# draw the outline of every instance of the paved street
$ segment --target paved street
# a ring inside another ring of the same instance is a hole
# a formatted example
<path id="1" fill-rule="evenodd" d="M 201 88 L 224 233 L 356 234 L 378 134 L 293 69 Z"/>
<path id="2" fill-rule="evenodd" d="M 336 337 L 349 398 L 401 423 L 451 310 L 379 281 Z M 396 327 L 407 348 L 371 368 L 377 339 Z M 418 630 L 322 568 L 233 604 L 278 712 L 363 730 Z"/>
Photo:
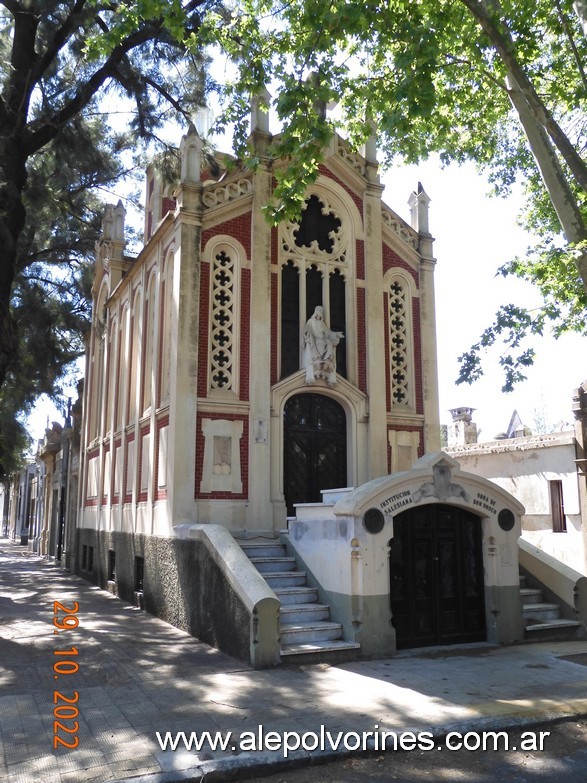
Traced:
<path id="1" fill-rule="evenodd" d="M 505 648 L 477 645 L 466 648 L 434 650 L 389 659 L 333 666 L 310 665 L 257 672 L 166 624 L 65 573 L 5 539 L 0 539 L 0 779 L 9 783 L 97 783 L 135 779 L 135 783 L 167 783 L 192 780 L 243 780 L 278 768 L 284 750 L 255 750 L 250 735 L 245 748 L 238 745 L 243 732 L 288 732 L 330 734 L 371 731 L 424 732 L 439 738 L 449 731 L 467 731 L 526 726 L 555 717 L 587 714 L 587 642 L 547 643 Z M 155 732 L 232 732 L 232 741 L 225 750 L 161 750 Z M 288 753 L 288 759 L 307 761 L 320 752 L 301 749 Z M 53 747 L 55 728 L 58 737 L 78 748 Z M 58 629 L 53 625 L 55 600 L 63 604 L 57 615 Z M 56 715 L 63 727 L 55 727 L 53 711 L 58 706 Z"/>

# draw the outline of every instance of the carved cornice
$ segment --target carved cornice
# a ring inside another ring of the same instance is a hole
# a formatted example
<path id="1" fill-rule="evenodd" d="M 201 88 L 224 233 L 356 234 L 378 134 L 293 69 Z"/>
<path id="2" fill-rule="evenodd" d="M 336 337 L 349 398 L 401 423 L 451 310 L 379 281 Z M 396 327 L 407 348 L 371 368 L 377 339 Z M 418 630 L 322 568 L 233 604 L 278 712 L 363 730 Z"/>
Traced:
<path id="1" fill-rule="evenodd" d="M 401 241 L 413 250 L 418 251 L 419 241 L 418 233 L 406 225 L 400 218 L 396 216 L 384 206 L 382 208 L 382 225 L 399 237 Z"/>
<path id="2" fill-rule="evenodd" d="M 225 183 L 206 186 L 203 195 L 203 203 L 207 208 L 212 209 L 218 206 L 227 204 L 240 198 L 251 194 L 253 190 L 253 184 L 251 179 L 240 178 L 242 179 L 229 181 Z"/>
<path id="3" fill-rule="evenodd" d="M 347 143 L 341 138 L 341 137 L 337 136 L 335 138 L 336 142 L 335 151 L 336 155 L 343 159 L 347 165 L 363 178 L 365 175 L 366 163 L 364 157 L 358 153 L 352 152 Z"/>

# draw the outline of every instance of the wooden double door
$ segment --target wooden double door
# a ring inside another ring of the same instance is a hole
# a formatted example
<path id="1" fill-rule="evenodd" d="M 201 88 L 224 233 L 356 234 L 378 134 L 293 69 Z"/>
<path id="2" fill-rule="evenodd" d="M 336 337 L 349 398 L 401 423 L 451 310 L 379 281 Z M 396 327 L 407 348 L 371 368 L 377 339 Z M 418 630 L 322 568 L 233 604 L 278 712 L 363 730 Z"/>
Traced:
<path id="1" fill-rule="evenodd" d="M 432 504 L 403 512 L 394 519 L 394 536 L 390 543 L 390 592 L 392 623 L 396 630 L 397 649 L 435 645 L 467 643 L 486 640 L 486 632 L 481 519 L 465 510 L 455 507 Z"/>
<path id="2" fill-rule="evenodd" d="M 345 411 L 339 403 L 325 395 L 310 393 L 303 393 L 290 398 L 285 405 L 284 418 L 284 493 L 288 516 L 295 514 L 294 503 L 321 502 L 321 490 L 347 486 L 347 447 Z"/>

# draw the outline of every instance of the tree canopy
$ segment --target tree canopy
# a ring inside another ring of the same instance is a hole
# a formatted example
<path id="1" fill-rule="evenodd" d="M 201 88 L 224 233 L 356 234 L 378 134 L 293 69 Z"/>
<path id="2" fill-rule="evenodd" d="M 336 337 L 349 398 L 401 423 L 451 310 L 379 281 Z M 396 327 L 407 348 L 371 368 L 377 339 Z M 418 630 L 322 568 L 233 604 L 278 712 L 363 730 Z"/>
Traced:
<path id="1" fill-rule="evenodd" d="M 282 6 L 263 0 L 249 2 L 234 12 L 223 38 L 224 47 L 243 65 L 232 89 L 228 120 L 242 122 L 246 108 L 242 96 L 249 90 L 273 84 L 274 105 L 285 127 L 277 151 L 296 159 L 296 165 L 282 173 L 277 194 L 280 200 L 273 213 L 276 219 L 299 209 L 300 179 L 310 180 L 315 174 L 315 159 L 338 124 L 358 146 L 375 129 L 384 161 L 418 162 L 436 151 L 443 162 L 472 160 L 485 170 L 498 191 L 506 192 L 517 178 L 525 183 L 528 199 L 523 224 L 540 238 L 537 246 L 499 271 L 524 277 L 540 288 L 545 306 L 535 314 L 513 304 L 503 305 L 494 322 L 462 358 L 461 380 L 473 380 L 482 373 L 482 351 L 500 338 L 507 344 L 502 359 L 506 390 L 521 378 L 534 353 L 521 344 L 528 332 L 540 334 L 550 322 L 556 334 L 571 329 L 584 333 L 587 327 L 587 167 L 585 159 L 587 74 L 586 3 L 567 0 L 396 0 L 323 3 L 319 0 L 293 0 Z M 323 115 L 321 105 L 338 102 L 338 120 Z"/>
<path id="2" fill-rule="evenodd" d="M 225 96 L 223 123 L 236 125 L 236 151 L 253 166 L 257 163 L 247 143 L 251 95 L 272 106 L 282 122 L 282 133 L 274 140 L 273 153 L 292 162 L 278 172 L 278 187 L 268 213 L 273 221 L 299 213 L 306 186 L 317 176 L 317 166 L 328 140 L 338 128 L 358 147 L 376 132 L 383 161 L 416 162 L 437 151 L 444 162 L 471 159 L 487 169 L 497 189 L 506 189 L 520 176 L 528 186 L 527 224 L 539 234 L 541 246 L 503 271 L 531 279 L 544 294 L 545 306 L 537 318 L 509 305 L 463 361 L 469 378 L 480 372 L 480 351 L 501 333 L 517 351 L 524 328 L 540 331 L 549 319 L 559 328 L 586 329 L 587 242 L 585 137 L 586 57 L 586 5 L 579 0 L 408 0 L 233 0 L 139 0 L 129 3 L 94 0 L 0 0 L 0 244 L 0 409 L 19 393 L 22 400 L 52 384 L 70 353 L 78 350 L 72 337 L 77 317 L 84 316 L 83 284 L 72 286 L 67 274 L 75 268 L 75 281 L 87 255 L 73 236 L 82 225 L 89 245 L 97 229 L 92 189 L 108 184 L 124 170 L 124 154 L 140 139 L 152 139 L 163 122 L 172 116 L 188 121 L 212 84 L 203 67 L 207 51 L 219 52 L 233 61 L 236 76 L 231 83 L 216 86 Z M 117 108 L 122 97 L 135 107 L 123 133 L 112 133 L 99 118 L 106 101 Z M 523 350 L 505 366 L 511 383 L 532 355 Z M 37 350 L 42 334 L 52 350 Z M 337 102 L 337 119 L 323 109 Z"/>
<path id="3" fill-rule="evenodd" d="M 182 38 L 198 28 L 205 3 L 167 4 L 166 18 L 154 16 L 130 22 L 113 4 L 81 0 L 70 2 L 49 2 L 38 0 L 10 0 L 0 3 L 0 237 L 2 252 L 0 256 L 0 476 L 16 467 L 25 439 L 24 418 L 39 394 L 58 395 L 61 378 L 73 360 L 84 352 L 84 333 L 90 321 L 93 248 L 99 235 L 104 200 L 112 200 L 112 185 L 133 172 L 140 152 L 170 116 L 182 118 L 184 125 L 202 103 L 207 89 L 204 51 L 188 52 Z M 181 11 L 181 34 L 175 34 L 177 8 Z M 101 50 L 93 45 L 99 38 Z"/>

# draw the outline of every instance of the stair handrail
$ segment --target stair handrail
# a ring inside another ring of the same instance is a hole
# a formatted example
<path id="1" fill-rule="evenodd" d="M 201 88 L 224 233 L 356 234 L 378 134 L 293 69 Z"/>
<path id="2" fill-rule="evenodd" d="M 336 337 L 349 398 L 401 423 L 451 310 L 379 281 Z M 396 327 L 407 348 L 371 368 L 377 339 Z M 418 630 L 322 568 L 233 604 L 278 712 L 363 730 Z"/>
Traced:
<path id="1" fill-rule="evenodd" d="M 573 614 L 577 620 L 587 627 L 587 576 L 581 573 L 522 538 L 519 538 L 519 564 L 523 568 L 557 597 Z"/>

